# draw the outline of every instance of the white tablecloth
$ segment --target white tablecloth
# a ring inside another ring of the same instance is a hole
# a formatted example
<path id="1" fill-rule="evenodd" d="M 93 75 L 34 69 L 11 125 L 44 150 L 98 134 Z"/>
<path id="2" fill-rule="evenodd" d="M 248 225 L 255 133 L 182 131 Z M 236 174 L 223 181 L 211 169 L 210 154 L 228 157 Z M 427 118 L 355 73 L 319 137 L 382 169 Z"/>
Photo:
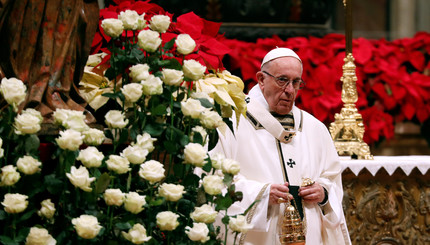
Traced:
<path id="1" fill-rule="evenodd" d="M 389 175 L 392 175 L 395 171 L 398 168 L 402 169 L 405 174 L 409 175 L 414 168 L 417 168 L 424 176 L 430 167 L 430 156 L 424 155 L 412 155 L 410 156 L 374 156 L 374 160 L 360 160 L 352 159 L 349 157 L 340 156 L 342 171 L 348 168 L 357 176 L 361 170 L 365 168 L 374 176 L 382 167 L 387 171 Z"/>

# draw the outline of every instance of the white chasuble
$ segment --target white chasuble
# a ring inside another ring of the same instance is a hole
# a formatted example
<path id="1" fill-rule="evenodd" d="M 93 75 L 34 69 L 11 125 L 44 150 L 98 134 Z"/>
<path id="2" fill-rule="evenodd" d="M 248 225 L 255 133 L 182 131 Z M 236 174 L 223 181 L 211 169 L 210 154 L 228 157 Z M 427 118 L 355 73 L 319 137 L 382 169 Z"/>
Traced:
<path id="1" fill-rule="evenodd" d="M 341 179 L 341 168 L 336 150 L 326 127 L 311 115 L 294 106 L 293 110 L 295 135 L 290 143 L 280 143 L 286 170 L 290 185 L 300 186 L 303 178 L 309 178 L 325 187 L 329 194 L 328 203 L 322 207 L 317 204 L 308 204 L 303 201 L 306 226 L 306 245 L 313 245 L 325 244 L 329 245 L 340 244 L 350 244 L 350 241 L 342 208 L 342 201 L 343 193 Z M 236 244 L 274 245 L 280 244 L 277 232 L 277 219 L 283 215 L 283 205 L 269 205 L 269 199 L 270 183 L 283 184 L 285 180 L 277 147 L 278 140 L 264 128 L 256 128 L 254 124 L 242 116 L 238 126 L 234 125 L 234 136 L 230 131 L 220 134 L 220 140 L 212 152 L 222 152 L 226 158 L 231 158 L 240 162 L 241 166 L 240 173 L 235 177 L 236 191 L 243 191 L 243 201 L 234 203 L 228 211 L 229 215 L 242 214 L 255 200 L 260 200 L 247 216 L 254 228 L 248 231 L 242 240 L 237 239 Z M 249 96 L 250 100 L 256 100 L 268 111 L 268 106 L 257 84 L 250 92 Z M 235 235 L 229 233 L 230 245 Z"/>

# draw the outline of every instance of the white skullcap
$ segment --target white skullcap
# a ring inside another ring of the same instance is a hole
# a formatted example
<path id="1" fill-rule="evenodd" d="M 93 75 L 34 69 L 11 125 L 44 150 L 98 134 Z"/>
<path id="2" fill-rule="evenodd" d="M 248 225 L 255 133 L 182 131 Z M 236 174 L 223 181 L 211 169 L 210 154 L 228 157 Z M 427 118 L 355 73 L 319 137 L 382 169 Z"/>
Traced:
<path id="1" fill-rule="evenodd" d="M 261 67 L 263 67 L 263 65 L 272 60 L 282 57 L 293 57 L 297 59 L 301 62 L 302 62 L 298 55 L 292 50 L 288 48 L 280 48 L 276 47 L 278 48 L 273 49 L 265 55 L 265 56 L 262 62 Z"/>

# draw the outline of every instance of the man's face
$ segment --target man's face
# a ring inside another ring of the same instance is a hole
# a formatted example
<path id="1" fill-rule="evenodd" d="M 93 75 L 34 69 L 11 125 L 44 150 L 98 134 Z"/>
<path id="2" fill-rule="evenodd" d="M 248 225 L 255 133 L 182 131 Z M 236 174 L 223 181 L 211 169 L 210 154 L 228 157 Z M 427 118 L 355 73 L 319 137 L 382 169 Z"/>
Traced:
<path id="1" fill-rule="evenodd" d="M 293 57 L 282 57 L 271 61 L 263 66 L 261 70 L 257 74 L 257 79 L 260 87 L 265 98 L 268 103 L 270 111 L 281 115 L 285 115 L 289 113 L 292 109 L 298 90 L 294 89 L 291 83 L 282 89 L 276 82 L 274 77 L 284 77 L 292 80 L 296 79 L 300 79 L 302 75 L 302 66 L 300 61 Z M 271 76 L 262 72 L 264 71 L 274 76 L 273 78 Z"/>

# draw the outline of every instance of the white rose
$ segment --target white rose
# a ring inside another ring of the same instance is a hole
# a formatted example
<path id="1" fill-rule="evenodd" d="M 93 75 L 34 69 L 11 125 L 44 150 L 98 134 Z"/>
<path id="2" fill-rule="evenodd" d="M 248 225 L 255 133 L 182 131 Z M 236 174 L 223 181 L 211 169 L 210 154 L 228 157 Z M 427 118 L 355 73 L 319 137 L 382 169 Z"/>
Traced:
<path id="1" fill-rule="evenodd" d="M 214 222 L 216 217 L 218 213 L 219 212 L 215 211 L 213 207 L 207 204 L 204 204 L 200 207 L 195 207 L 195 209 L 190 215 L 191 218 L 196 222 L 202 222 L 207 224 L 212 223 Z"/>
<path id="2" fill-rule="evenodd" d="M 174 184 L 164 183 L 159 187 L 158 192 L 159 190 L 159 195 L 166 198 L 167 201 L 170 201 L 175 202 L 182 198 L 183 194 L 187 192 L 184 191 L 184 186 L 177 184 L 179 185 Z"/>
<path id="3" fill-rule="evenodd" d="M 121 92 L 124 94 L 126 101 L 134 103 L 138 101 L 142 96 L 143 92 L 142 90 L 143 86 L 141 84 L 137 83 L 131 83 L 125 85 L 121 88 Z"/>
<path id="4" fill-rule="evenodd" d="M 184 63 L 183 68 L 184 76 L 192 80 L 196 81 L 203 77 L 204 74 L 206 70 L 206 67 L 200 64 L 198 61 L 194 60 L 185 60 Z"/>
<path id="5" fill-rule="evenodd" d="M 150 23 L 150 28 L 154 31 L 156 31 L 160 33 L 165 33 L 169 27 L 170 23 L 171 23 L 170 18 L 169 16 L 163 15 L 155 15 L 151 18 Z"/>
<path id="6" fill-rule="evenodd" d="M 147 80 L 143 80 L 141 83 L 143 87 L 143 93 L 146 95 L 155 95 L 162 94 L 163 92 L 163 84 L 162 80 L 158 77 L 153 76 L 155 75 L 150 75 L 148 79 Z"/>
<path id="7" fill-rule="evenodd" d="M 216 153 L 210 156 L 211 159 L 212 167 L 216 169 L 222 169 L 222 165 L 225 159 L 225 156 L 221 153 Z"/>
<path id="8" fill-rule="evenodd" d="M 63 125 L 67 120 L 70 114 L 71 114 L 71 110 L 67 109 L 65 109 L 57 108 L 53 113 L 54 122 L 58 124 L 63 126 Z"/>
<path id="9" fill-rule="evenodd" d="M 0 186 L 11 186 L 18 182 L 18 181 L 21 177 L 19 173 L 19 172 L 16 171 L 17 168 L 15 166 L 11 165 L 7 165 L 1 168 L 0 180 Z"/>
<path id="10" fill-rule="evenodd" d="M 239 215 L 235 218 L 230 218 L 229 223 L 229 228 L 233 231 L 243 233 L 245 233 L 254 226 L 248 223 L 247 224 L 246 217 L 242 215 Z"/>
<path id="11" fill-rule="evenodd" d="M 90 146 L 80 151 L 78 157 L 75 159 L 81 161 L 84 166 L 88 168 L 96 167 L 100 167 L 104 158 L 104 157 L 103 153 L 99 151 L 96 147 L 92 146 Z"/>
<path id="12" fill-rule="evenodd" d="M 30 114 L 27 114 L 23 113 L 25 114 L 20 114 L 15 117 L 14 125 L 15 131 L 16 134 L 21 135 L 30 134 L 34 134 L 38 132 L 41 128 L 39 121 L 40 122 L 39 118 L 36 117 Z"/>
<path id="13" fill-rule="evenodd" d="M 188 226 L 185 227 L 185 232 L 188 236 L 190 240 L 194 241 L 204 243 L 210 239 L 211 238 L 207 235 L 209 234 L 209 230 L 206 224 L 204 223 L 193 223 L 193 227 L 192 228 Z"/>
<path id="14" fill-rule="evenodd" d="M 41 209 L 37 212 L 39 216 L 42 216 L 48 219 L 54 218 L 52 217 L 54 216 L 56 209 L 54 203 L 52 203 L 51 199 L 46 199 L 41 202 Z"/>
<path id="15" fill-rule="evenodd" d="M 158 48 L 160 45 L 162 41 L 158 32 L 150 30 L 142 30 L 138 35 L 138 46 L 148 52 L 155 52 Z"/>
<path id="16" fill-rule="evenodd" d="M 222 193 L 222 190 L 224 187 L 223 179 L 220 177 L 216 175 L 208 175 L 203 178 L 203 185 L 205 192 L 211 195 L 217 195 Z"/>
<path id="17" fill-rule="evenodd" d="M 204 161 L 207 156 L 207 152 L 203 146 L 197 143 L 190 143 L 185 146 L 184 150 L 184 154 L 185 156 L 184 161 L 198 167 L 203 167 L 205 163 L 205 161 Z"/>
<path id="18" fill-rule="evenodd" d="M 79 132 L 81 132 L 85 131 L 89 129 L 89 126 L 85 123 L 85 119 L 86 117 L 83 113 L 83 111 L 69 111 L 67 120 L 64 123 L 63 121 L 63 126 L 67 129 L 73 129 Z"/>
<path id="19" fill-rule="evenodd" d="M 56 240 L 47 232 L 49 231 L 43 228 L 33 227 L 30 230 L 29 234 L 27 236 L 25 245 L 54 245 L 56 244 Z"/>
<path id="20" fill-rule="evenodd" d="M 112 206 L 112 205 L 117 206 L 121 206 L 123 203 L 125 198 L 125 194 L 120 191 L 122 190 L 118 189 L 106 189 L 103 195 L 103 197 L 107 205 Z"/>
<path id="21" fill-rule="evenodd" d="M 138 64 L 134 65 L 129 68 L 130 70 L 130 74 L 129 74 L 132 79 L 133 82 L 140 82 L 149 78 L 150 74 L 149 72 L 149 68 L 148 64 Z"/>
<path id="22" fill-rule="evenodd" d="M 89 55 L 87 60 L 86 65 L 87 66 L 95 67 L 102 62 L 102 60 L 107 54 L 103 52 L 101 53 L 100 53 Z"/>
<path id="23" fill-rule="evenodd" d="M 105 140 L 105 136 L 103 131 L 95 128 L 89 128 L 89 129 L 81 133 L 84 137 L 83 141 L 84 141 L 85 144 L 93 146 L 101 145 L 104 141 Z"/>
<path id="24" fill-rule="evenodd" d="M 139 15 L 136 11 L 132 10 L 124 10 L 126 11 L 121 11 L 119 15 L 118 14 L 118 19 L 122 21 L 123 25 L 125 30 L 137 30 L 137 29 L 139 25 Z"/>
<path id="25" fill-rule="evenodd" d="M 141 30 L 145 28 L 147 26 L 146 22 L 145 18 L 144 20 L 145 13 L 144 13 L 138 17 L 138 23 L 137 30 Z"/>
<path id="26" fill-rule="evenodd" d="M 152 185 L 153 184 L 162 180 L 165 176 L 164 174 L 165 172 L 164 165 L 159 162 L 155 160 L 150 160 L 140 165 L 139 174 L 140 177 L 144 179 L 149 181 Z"/>
<path id="27" fill-rule="evenodd" d="M 3 78 L 1 81 L 0 87 L 0 91 L 4 98 L 7 102 L 8 104 L 13 106 L 14 110 L 17 111 L 18 107 L 25 99 L 26 95 L 26 91 L 27 89 L 24 83 L 20 80 L 16 78 Z"/>
<path id="28" fill-rule="evenodd" d="M 192 128 L 190 138 L 191 141 L 194 141 L 194 139 L 193 139 L 195 134 L 198 133 L 200 134 L 203 140 L 204 141 L 205 141 L 207 136 L 207 132 L 203 127 L 199 126 L 196 126 Z"/>
<path id="29" fill-rule="evenodd" d="M 240 171 L 240 163 L 237 161 L 233 159 L 225 159 L 222 164 L 222 169 L 223 173 L 226 173 L 234 175 L 238 174 Z"/>
<path id="30" fill-rule="evenodd" d="M 165 84 L 173 86 L 178 86 L 182 83 L 183 79 L 183 72 L 179 70 L 164 68 L 162 70 L 162 79 Z"/>
<path id="31" fill-rule="evenodd" d="M 117 155 L 110 155 L 108 160 L 106 161 L 107 167 L 108 169 L 117 173 L 118 174 L 123 174 L 129 172 L 130 169 L 129 164 L 130 164 L 127 158 Z"/>
<path id="32" fill-rule="evenodd" d="M 132 146 L 130 145 L 122 151 L 120 155 L 127 158 L 131 164 L 139 164 L 143 163 L 146 159 L 146 155 L 147 156 L 149 152 L 148 150 L 136 145 L 134 146 Z"/>
<path id="33" fill-rule="evenodd" d="M 140 135 L 137 136 L 136 141 L 136 142 L 131 145 L 136 145 L 148 150 L 148 152 L 152 152 L 155 149 L 153 143 L 154 142 L 158 139 L 155 138 L 151 138 L 151 135 L 145 132 L 144 134 Z"/>
<path id="34" fill-rule="evenodd" d="M 185 55 L 187 55 L 193 52 L 196 46 L 196 44 L 189 34 L 179 34 L 176 39 L 175 42 L 176 46 L 177 44 L 177 49 L 178 53 Z"/>
<path id="35" fill-rule="evenodd" d="M 27 175 L 31 175 L 41 171 L 39 167 L 43 164 L 41 162 L 31 156 L 27 155 L 18 159 L 16 164 L 19 171 Z"/>
<path id="36" fill-rule="evenodd" d="M 28 196 L 16 193 L 12 194 L 8 193 L 4 195 L 4 199 L 2 203 L 0 203 L 4 206 L 4 210 L 8 213 L 20 213 L 24 211 L 27 208 L 28 204 Z"/>
<path id="37" fill-rule="evenodd" d="M 93 190 L 90 186 L 92 182 L 97 178 L 93 177 L 89 178 L 89 172 L 87 168 L 83 166 L 81 166 L 78 168 L 72 165 L 70 173 L 66 173 L 66 175 L 70 181 L 74 186 L 79 188 L 86 192 L 90 192 Z"/>
<path id="38" fill-rule="evenodd" d="M 206 92 L 193 92 L 191 95 L 192 98 L 199 99 L 205 99 L 209 101 L 213 106 L 214 104 L 214 99 L 210 97 L 208 93 Z M 201 81 L 200 79 L 199 81 Z"/>
<path id="39" fill-rule="evenodd" d="M 99 223 L 96 217 L 91 215 L 81 215 L 80 217 L 72 219 L 72 223 L 79 236 L 85 239 L 92 239 L 96 237 L 99 233 L 102 227 Z"/>
<path id="40" fill-rule="evenodd" d="M 83 143 L 83 140 L 84 136 L 79 132 L 75 130 L 71 129 L 66 129 L 68 130 L 62 131 L 61 130 L 60 135 L 59 137 L 55 139 L 60 148 L 64 150 L 76 151 Z"/>
<path id="41" fill-rule="evenodd" d="M 121 111 L 117 110 L 111 110 L 105 114 L 105 121 L 108 127 L 111 128 L 118 128 L 120 129 L 125 128 L 129 121 L 126 119 L 124 114 Z"/>
<path id="42" fill-rule="evenodd" d="M 160 230 L 164 230 L 169 231 L 175 230 L 179 224 L 178 220 L 177 220 L 179 217 L 180 216 L 170 211 L 165 211 L 158 213 L 156 216 L 156 224 L 159 226 Z"/>
<path id="43" fill-rule="evenodd" d="M 124 208 L 128 211 L 134 214 L 138 214 L 139 213 L 144 209 L 144 205 L 146 204 L 146 199 L 145 201 L 146 196 L 137 194 L 139 193 L 134 192 L 130 192 L 125 195 L 124 206 Z"/>
<path id="44" fill-rule="evenodd" d="M 3 141 L 0 137 L 0 157 L 1 159 L 4 155 L 4 150 L 5 149 L 1 148 L 3 143 Z"/>
<path id="45" fill-rule="evenodd" d="M 145 227 L 142 225 L 138 223 L 136 224 L 134 224 L 134 225 L 127 233 L 123 231 L 122 232 L 123 237 L 134 244 L 142 244 L 150 240 L 151 238 L 151 236 L 147 236 Z"/>
<path id="46" fill-rule="evenodd" d="M 200 115 L 200 121 L 202 125 L 206 128 L 210 129 L 214 129 L 221 125 L 223 122 L 222 118 L 216 111 L 206 110 Z"/>
<path id="47" fill-rule="evenodd" d="M 186 116 L 190 116 L 190 117 L 195 119 L 199 118 L 201 114 L 205 111 L 205 107 L 202 106 L 199 100 L 198 100 L 190 98 L 185 101 L 182 101 L 181 104 L 181 109 L 182 113 Z"/>
<path id="48" fill-rule="evenodd" d="M 112 18 L 110 18 L 102 20 L 101 26 L 106 35 L 111 36 L 109 37 L 115 38 L 119 37 L 122 33 L 124 29 L 123 23 L 121 20 Z"/>

